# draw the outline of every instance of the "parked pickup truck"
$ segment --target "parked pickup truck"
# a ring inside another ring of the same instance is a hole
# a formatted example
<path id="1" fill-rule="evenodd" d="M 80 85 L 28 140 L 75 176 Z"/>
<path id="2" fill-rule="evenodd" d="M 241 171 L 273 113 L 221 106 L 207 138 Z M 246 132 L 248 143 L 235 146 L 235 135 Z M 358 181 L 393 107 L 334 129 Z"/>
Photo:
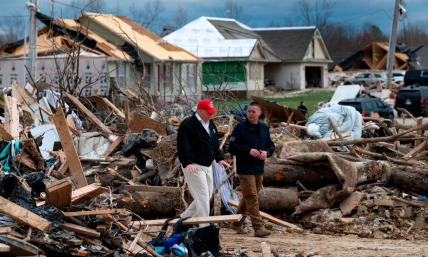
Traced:
<path id="1" fill-rule="evenodd" d="M 368 72 L 364 73 L 361 73 L 352 78 L 347 78 L 344 80 L 344 84 L 347 85 L 357 84 L 372 88 L 377 86 L 379 82 L 380 83 L 381 83 L 387 80 L 386 79 L 384 73 Z"/>

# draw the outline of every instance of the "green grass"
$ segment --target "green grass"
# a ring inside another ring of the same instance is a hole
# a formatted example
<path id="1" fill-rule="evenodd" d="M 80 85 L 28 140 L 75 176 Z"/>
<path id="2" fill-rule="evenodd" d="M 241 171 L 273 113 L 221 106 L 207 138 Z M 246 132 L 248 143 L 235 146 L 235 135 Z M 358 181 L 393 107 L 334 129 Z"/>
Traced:
<path id="1" fill-rule="evenodd" d="M 308 109 L 308 114 L 310 114 L 305 117 L 308 117 L 318 110 L 315 106 L 320 102 L 327 101 L 331 98 L 335 91 L 329 91 L 308 91 L 297 94 L 289 97 L 281 98 L 267 98 L 267 99 L 276 101 L 279 105 L 285 105 L 291 108 L 297 109 L 301 101 L 305 101 L 305 105 Z M 215 108 L 221 112 L 225 112 L 238 104 L 238 100 L 240 104 L 241 103 L 251 101 L 251 99 L 240 99 L 234 100 L 230 99 L 225 101 L 217 100 L 215 102 Z"/>

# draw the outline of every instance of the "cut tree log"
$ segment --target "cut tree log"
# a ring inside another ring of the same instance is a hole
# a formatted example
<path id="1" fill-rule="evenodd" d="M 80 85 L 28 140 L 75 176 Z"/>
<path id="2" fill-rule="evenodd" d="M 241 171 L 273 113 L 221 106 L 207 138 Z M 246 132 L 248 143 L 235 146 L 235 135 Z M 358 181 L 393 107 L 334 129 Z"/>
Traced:
<path id="1" fill-rule="evenodd" d="M 299 199 L 297 189 L 279 188 L 265 187 L 259 191 L 258 196 L 259 202 L 259 206 L 260 210 L 270 213 L 284 213 L 288 211 L 294 211 L 294 208 L 299 205 Z"/>
<path id="2" fill-rule="evenodd" d="M 87 117 L 93 122 L 103 131 L 108 134 L 113 134 L 113 132 L 104 124 L 90 111 L 75 97 L 68 93 L 66 93 L 67 98 L 68 98 L 83 112 L 84 112 Z"/>
<path id="3" fill-rule="evenodd" d="M 179 210 L 181 206 L 181 202 L 180 193 L 172 193 L 168 192 L 164 193 L 158 192 L 134 192 L 129 194 L 131 194 L 132 198 L 126 195 L 122 197 L 117 200 L 117 208 L 125 208 L 145 218 L 153 218 L 171 216 L 175 216 L 177 210 Z"/>
<path id="4" fill-rule="evenodd" d="M 302 229 L 299 227 L 293 224 L 286 222 L 274 217 L 271 215 L 261 211 L 260 212 L 261 217 L 266 219 L 275 224 L 292 229 L 301 231 Z M 233 206 L 238 207 L 240 203 L 233 200 L 229 200 L 228 203 Z"/>
<path id="5" fill-rule="evenodd" d="M 387 184 L 388 187 L 394 187 L 407 190 L 423 195 L 428 195 L 428 173 L 423 170 L 416 170 L 412 169 L 404 170 L 393 168 L 391 171 L 391 176 Z"/>
<path id="6" fill-rule="evenodd" d="M 25 224 L 42 232 L 46 231 L 51 224 L 49 221 L 37 215 L 6 199 L 0 196 L 0 212 L 8 216 L 17 221 Z"/>
<path id="7" fill-rule="evenodd" d="M 70 134 L 64 114 L 62 107 L 60 106 L 57 111 L 53 116 L 53 120 L 57 129 L 58 134 L 60 138 L 62 146 L 64 150 L 67 157 L 67 162 L 69 166 L 69 170 L 74 179 L 75 179 L 77 188 L 80 188 L 88 185 L 76 150 L 74 146 L 73 140 Z"/>

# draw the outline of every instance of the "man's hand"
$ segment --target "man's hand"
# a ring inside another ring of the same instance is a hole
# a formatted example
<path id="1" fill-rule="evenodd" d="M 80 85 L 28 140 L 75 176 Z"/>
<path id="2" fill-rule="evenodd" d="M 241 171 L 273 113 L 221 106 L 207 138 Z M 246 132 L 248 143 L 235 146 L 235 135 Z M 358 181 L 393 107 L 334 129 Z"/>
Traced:
<path id="1" fill-rule="evenodd" d="M 257 157 L 261 160 L 265 160 L 267 157 L 267 152 L 265 151 L 260 151 L 260 155 Z"/>
<path id="2" fill-rule="evenodd" d="M 189 163 L 186 167 L 186 171 L 189 172 L 196 172 L 197 170 L 197 169 L 194 165 L 190 164 Z"/>
<path id="3" fill-rule="evenodd" d="M 260 154 L 260 151 L 256 149 L 251 149 L 250 151 L 250 155 L 256 158 L 259 158 Z"/>
<path id="4" fill-rule="evenodd" d="M 226 168 L 223 166 L 229 167 L 227 168 L 231 168 L 231 165 L 224 160 L 221 160 L 219 163 L 219 164 L 222 168 Z"/>

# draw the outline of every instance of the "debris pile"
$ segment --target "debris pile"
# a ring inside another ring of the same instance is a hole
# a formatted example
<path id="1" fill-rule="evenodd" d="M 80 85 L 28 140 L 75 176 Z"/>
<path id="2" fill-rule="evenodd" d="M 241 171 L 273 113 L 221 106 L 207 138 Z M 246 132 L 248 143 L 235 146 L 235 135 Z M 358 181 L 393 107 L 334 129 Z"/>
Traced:
<path id="1" fill-rule="evenodd" d="M 171 250 L 148 243 L 154 238 L 162 238 L 171 231 L 167 225 L 180 224 L 184 226 L 205 223 L 217 223 L 224 227 L 230 222 L 241 220 L 242 215 L 233 215 L 239 200 L 238 181 L 234 170 L 226 170 L 215 164 L 214 190 L 212 216 L 181 220 L 173 219 L 161 229 L 166 218 L 177 217 L 192 200 L 186 186 L 177 154 L 176 131 L 183 117 L 165 115 L 166 111 L 157 110 L 151 101 L 146 101 L 128 90 L 118 89 L 120 95 L 80 97 L 63 92 L 59 94 L 47 90 L 38 96 L 21 97 L 4 94 L 4 117 L 0 130 L 1 140 L 0 215 L 0 250 L 11 255 L 81 256 L 159 256 Z M 314 114 L 328 133 L 321 133 L 319 138 L 311 138 L 304 116 L 299 111 L 256 98 L 252 99 L 260 103 L 271 131 L 271 136 L 276 144 L 276 153 L 266 164 L 263 189 L 259 196 L 263 219 L 297 233 L 309 228 L 313 233 L 334 234 L 354 234 L 360 237 L 422 239 L 427 238 L 428 201 L 427 138 L 424 130 L 428 130 L 428 124 L 416 118 L 416 125 L 409 126 L 397 120 L 393 122 L 380 118 L 364 118 L 364 127 L 361 123 L 362 117 L 353 118 L 352 126 L 342 126 L 346 119 L 323 116 L 323 112 Z M 232 115 L 215 117 L 222 149 L 232 164 L 234 158 L 228 155 L 228 139 L 237 121 Z M 173 253 L 184 251 L 185 245 L 176 244 Z"/>

